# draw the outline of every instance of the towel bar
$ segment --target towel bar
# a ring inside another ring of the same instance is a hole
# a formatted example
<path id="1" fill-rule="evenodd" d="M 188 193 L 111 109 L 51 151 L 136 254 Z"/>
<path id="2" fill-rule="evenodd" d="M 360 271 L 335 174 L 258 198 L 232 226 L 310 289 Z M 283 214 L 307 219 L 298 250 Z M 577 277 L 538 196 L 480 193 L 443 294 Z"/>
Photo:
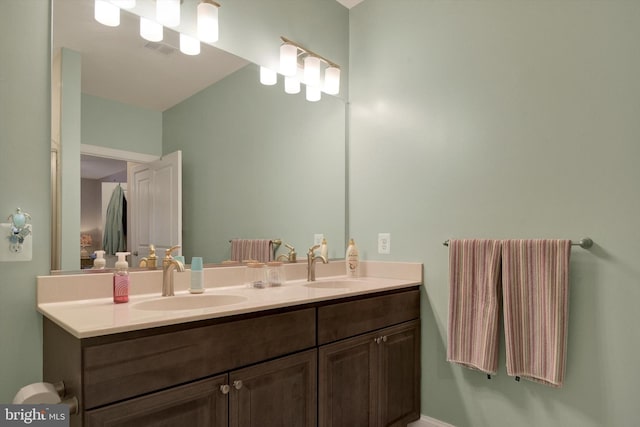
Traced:
<path id="1" fill-rule="evenodd" d="M 581 239 L 581 240 L 577 242 L 573 242 L 572 240 L 571 245 L 573 246 L 579 246 L 582 248 L 587 249 L 593 246 L 593 240 L 590 238 L 586 237 Z M 449 240 L 447 240 L 443 242 L 444 247 L 445 246 L 449 246 Z"/>

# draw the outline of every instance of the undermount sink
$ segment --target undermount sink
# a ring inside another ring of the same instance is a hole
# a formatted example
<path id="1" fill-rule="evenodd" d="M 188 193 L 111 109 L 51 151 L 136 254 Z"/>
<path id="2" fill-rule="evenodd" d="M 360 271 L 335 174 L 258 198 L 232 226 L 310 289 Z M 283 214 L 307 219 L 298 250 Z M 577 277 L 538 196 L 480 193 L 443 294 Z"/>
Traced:
<path id="1" fill-rule="evenodd" d="M 181 295 L 183 296 L 164 297 L 156 299 L 138 302 L 133 305 L 135 309 L 154 311 L 169 311 L 199 309 L 227 305 L 239 303 L 248 300 L 245 297 L 232 295 Z"/>
<path id="2" fill-rule="evenodd" d="M 304 286 L 312 288 L 327 289 L 346 289 L 363 286 L 366 282 L 355 280 L 329 280 L 325 281 L 321 281 L 307 282 Z"/>

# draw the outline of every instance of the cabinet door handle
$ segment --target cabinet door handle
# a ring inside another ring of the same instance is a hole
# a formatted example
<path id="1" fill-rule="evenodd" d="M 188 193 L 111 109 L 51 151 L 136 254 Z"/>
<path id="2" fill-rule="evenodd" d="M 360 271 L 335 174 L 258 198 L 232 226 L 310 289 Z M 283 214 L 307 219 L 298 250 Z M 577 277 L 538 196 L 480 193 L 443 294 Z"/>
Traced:
<path id="1" fill-rule="evenodd" d="M 374 337 L 374 341 L 376 344 L 380 344 L 382 340 L 382 338 L 380 337 L 376 337 L 375 339 Z"/>
<path id="2" fill-rule="evenodd" d="M 242 380 L 237 380 L 233 382 L 233 385 L 236 390 L 240 390 L 243 386 L 243 384 Z"/>
<path id="3" fill-rule="evenodd" d="M 383 342 L 387 342 L 387 336 L 383 336 L 382 339 Z"/>
<path id="4" fill-rule="evenodd" d="M 230 386 L 227 384 L 225 384 L 220 386 L 220 392 L 224 395 L 228 394 L 230 391 Z"/>

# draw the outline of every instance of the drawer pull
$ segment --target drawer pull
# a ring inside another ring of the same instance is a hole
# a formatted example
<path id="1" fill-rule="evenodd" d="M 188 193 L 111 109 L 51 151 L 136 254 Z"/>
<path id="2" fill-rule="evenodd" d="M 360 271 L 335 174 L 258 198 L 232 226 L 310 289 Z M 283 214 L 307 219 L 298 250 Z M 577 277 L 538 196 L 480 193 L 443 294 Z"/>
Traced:
<path id="1" fill-rule="evenodd" d="M 387 342 L 387 338 L 388 340 L 387 336 L 383 336 L 382 339 L 383 342 Z"/>
<path id="2" fill-rule="evenodd" d="M 242 380 L 237 380 L 233 382 L 233 385 L 236 390 L 240 390 L 243 386 L 243 384 Z"/>
<path id="3" fill-rule="evenodd" d="M 228 394 L 230 391 L 230 386 L 227 384 L 225 384 L 220 386 L 220 392 L 224 395 Z"/>

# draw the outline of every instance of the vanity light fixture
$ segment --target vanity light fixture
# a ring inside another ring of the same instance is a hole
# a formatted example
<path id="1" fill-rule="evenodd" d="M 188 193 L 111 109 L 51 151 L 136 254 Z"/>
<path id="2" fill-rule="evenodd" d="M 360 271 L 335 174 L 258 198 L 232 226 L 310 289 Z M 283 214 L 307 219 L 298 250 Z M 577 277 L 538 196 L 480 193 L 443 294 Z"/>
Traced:
<path id="1" fill-rule="evenodd" d="M 297 72 L 298 66 L 297 62 L 298 56 L 298 48 L 293 44 L 289 43 L 285 43 L 280 46 L 280 73 L 285 76 L 295 76 Z"/>
<path id="2" fill-rule="evenodd" d="M 198 55 L 200 52 L 200 41 L 196 38 L 190 36 L 180 32 L 180 51 L 187 55 Z"/>
<path id="3" fill-rule="evenodd" d="M 308 86 L 320 87 L 320 58 L 313 56 L 306 56 L 304 59 L 304 83 Z"/>
<path id="4" fill-rule="evenodd" d="M 177 27 L 180 23 L 180 10 L 181 0 L 156 0 L 156 18 L 160 23 L 169 27 Z"/>
<path id="5" fill-rule="evenodd" d="M 299 44 L 284 37 L 280 37 L 283 43 L 280 47 L 280 67 L 279 72 L 285 76 L 285 93 L 299 93 L 300 89 L 300 83 L 306 84 L 306 99 L 313 102 L 318 101 L 321 97 L 321 92 L 323 91 L 328 94 L 335 95 L 339 94 L 340 84 L 340 77 L 341 71 L 339 65 L 303 47 Z M 324 80 L 320 79 L 324 68 Z"/>
<path id="6" fill-rule="evenodd" d="M 332 95 L 336 95 L 339 93 L 340 81 L 340 68 L 332 66 L 330 66 L 325 69 L 324 80 L 324 84 L 323 91 L 328 94 Z"/>
<path id="7" fill-rule="evenodd" d="M 321 90 L 319 86 L 316 86 L 306 85 L 306 100 L 311 102 L 315 102 L 320 100 L 321 98 Z"/>
<path id="8" fill-rule="evenodd" d="M 221 5 L 211 0 L 202 0 L 197 7 L 197 27 L 198 37 L 203 41 L 209 43 L 215 42 L 219 39 L 218 9 Z"/>
<path id="9" fill-rule="evenodd" d="M 277 73 L 274 71 L 266 67 L 260 66 L 260 83 L 264 85 L 269 85 L 267 86 L 275 85 L 277 82 Z"/>
<path id="10" fill-rule="evenodd" d="M 163 26 L 156 22 L 146 18 L 140 16 L 140 36 L 146 40 L 154 42 L 158 42 L 163 40 Z"/>
<path id="11" fill-rule="evenodd" d="M 120 22 L 120 10 L 118 7 L 107 0 L 95 0 L 94 7 L 94 18 L 100 23 L 106 26 L 115 27 L 119 26 Z"/>
<path id="12" fill-rule="evenodd" d="M 301 88 L 299 79 L 295 76 L 285 76 L 284 80 L 284 84 L 285 92 L 288 94 L 296 94 L 300 92 Z"/>

